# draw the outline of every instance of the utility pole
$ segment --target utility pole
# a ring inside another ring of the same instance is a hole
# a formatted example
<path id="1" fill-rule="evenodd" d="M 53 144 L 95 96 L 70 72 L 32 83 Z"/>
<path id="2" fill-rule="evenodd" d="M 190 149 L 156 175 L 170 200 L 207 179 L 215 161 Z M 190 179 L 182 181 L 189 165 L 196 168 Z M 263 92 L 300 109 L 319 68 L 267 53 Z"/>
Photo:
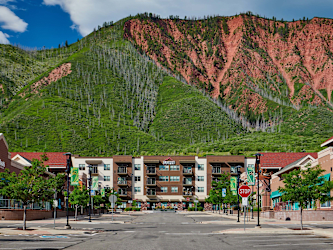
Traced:
<path id="1" fill-rule="evenodd" d="M 262 154 L 258 153 L 256 155 L 255 153 L 256 161 L 257 178 L 257 196 L 258 212 L 258 216 L 257 223 L 256 227 L 261 227 L 260 224 L 260 207 L 259 190 L 259 184 L 260 168 L 260 156 L 262 156 Z"/>
<path id="2" fill-rule="evenodd" d="M 89 186 L 89 222 L 91 222 L 91 177 L 92 165 L 88 165 L 89 173 L 89 180 L 88 178 Z"/>
<path id="3" fill-rule="evenodd" d="M 68 152 L 68 153 L 63 154 L 66 155 L 67 159 L 67 167 L 66 165 L 67 169 L 66 168 L 67 176 L 67 192 L 66 207 L 66 211 L 67 223 L 65 227 L 65 229 L 71 229 L 71 226 L 69 224 L 69 203 L 68 205 L 69 201 L 69 187 L 70 183 L 69 180 L 70 168 L 72 164 L 71 163 L 71 153 Z"/>

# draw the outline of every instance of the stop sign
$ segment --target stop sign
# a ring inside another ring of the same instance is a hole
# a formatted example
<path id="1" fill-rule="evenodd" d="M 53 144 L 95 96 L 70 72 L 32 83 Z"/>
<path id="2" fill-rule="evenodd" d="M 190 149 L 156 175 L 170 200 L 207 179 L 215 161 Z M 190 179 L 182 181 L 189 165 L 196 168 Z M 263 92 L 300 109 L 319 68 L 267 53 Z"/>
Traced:
<path id="1" fill-rule="evenodd" d="M 250 196 L 251 192 L 251 188 L 249 186 L 243 185 L 240 187 L 239 186 L 238 193 L 241 197 L 246 198 Z"/>
<path id="2" fill-rule="evenodd" d="M 186 201 L 190 201 L 190 198 L 188 197 L 187 196 Z"/>

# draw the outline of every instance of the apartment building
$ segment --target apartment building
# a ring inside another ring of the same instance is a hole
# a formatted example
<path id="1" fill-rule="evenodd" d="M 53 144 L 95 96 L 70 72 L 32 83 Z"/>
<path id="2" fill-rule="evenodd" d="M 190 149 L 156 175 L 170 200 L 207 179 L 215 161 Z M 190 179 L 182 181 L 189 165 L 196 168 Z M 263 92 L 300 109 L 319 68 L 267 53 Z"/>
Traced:
<path id="1" fill-rule="evenodd" d="M 221 173 L 233 173 L 235 167 L 240 165 L 242 173 L 246 164 L 254 164 L 254 159 L 247 159 L 243 156 L 209 156 L 205 157 L 191 156 L 143 156 L 139 157 L 125 156 L 117 156 L 101 158 L 99 157 L 88 157 L 72 156 L 73 167 L 79 167 L 79 174 L 81 181 L 85 182 L 89 176 L 88 165 L 93 165 L 92 176 L 98 176 L 98 186 L 100 189 L 105 188 L 112 188 L 117 191 L 123 202 L 121 207 L 125 208 L 130 200 L 136 200 L 140 208 L 147 209 L 152 209 L 156 207 L 176 207 L 180 209 L 186 208 L 190 206 L 194 206 L 194 200 L 198 200 L 199 204 L 203 206 L 203 204 L 208 196 L 213 180 L 217 180 Z"/>

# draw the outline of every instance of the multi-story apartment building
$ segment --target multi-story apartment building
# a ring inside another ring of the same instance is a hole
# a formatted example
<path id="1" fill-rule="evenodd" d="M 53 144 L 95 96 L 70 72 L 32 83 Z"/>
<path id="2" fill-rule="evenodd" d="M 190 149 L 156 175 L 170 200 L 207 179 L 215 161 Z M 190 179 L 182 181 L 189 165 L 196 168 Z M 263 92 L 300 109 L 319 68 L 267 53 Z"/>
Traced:
<path id="1" fill-rule="evenodd" d="M 88 165 L 93 166 L 92 173 L 93 176 L 98 176 L 99 184 L 99 188 L 112 188 L 117 191 L 120 197 L 123 201 L 123 208 L 127 206 L 128 201 L 133 200 L 137 200 L 138 206 L 146 209 L 151 209 L 157 206 L 172 206 L 181 209 L 193 205 L 194 200 L 198 200 L 203 205 L 212 187 L 212 180 L 218 180 L 221 173 L 233 173 L 234 167 L 240 165 L 242 173 L 246 164 L 254 164 L 254 159 L 247 159 L 243 156 L 209 156 L 205 157 L 191 156 L 143 156 L 139 157 L 125 156 L 117 156 L 101 158 L 72 156 L 73 167 L 79 167 L 79 174 L 82 181 L 86 180 L 89 174 L 88 169 Z"/>

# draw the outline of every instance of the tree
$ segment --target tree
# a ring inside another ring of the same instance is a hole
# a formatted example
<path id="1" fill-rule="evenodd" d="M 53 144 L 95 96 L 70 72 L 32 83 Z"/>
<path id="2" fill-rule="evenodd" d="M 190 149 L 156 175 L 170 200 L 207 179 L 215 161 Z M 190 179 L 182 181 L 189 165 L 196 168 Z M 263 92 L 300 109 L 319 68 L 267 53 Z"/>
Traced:
<path id="1" fill-rule="evenodd" d="M 233 195 L 231 190 L 230 189 L 230 174 L 228 173 L 222 173 L 220 178 L 219 176 L 219 181 L 212 181 L 212 185 L 213 189 L 211 189 L 208 197 L 205 201 L 214 204 L 228 204 L 233 205 L 237 203 L 237 195 Z M 226 196 L 222 198 L 222 189 L 225 188 L 226 190 Z"/>
<path id="2" fill-rule="evenodd" d="M 69 198 L 69 202 L 74 205 L 75 205 L 75 220 L 77 220 L 77 210 L 79 206 L 84 207 L 85 205 L 86 207 L 89 202 L 89 193 L 87 189 L 83 186 L 82 189 L 80 187 L 76 186 L 75 186 L 73 191 L 70 193 Z"/>
<path id="3" fill-rule="evenodd" d="M 26 167 L 16 176 L 15 172 L 10 174 L 8 171 L 2 173 L 1 179 L 3 179 L 7 186 L 1 190 L 2 195 L 8 196 L 10 198 L 22 202 L 24 210 L 23 223 L 23 230 L 27 229 L 26 228 L 26 213 L 27 205 L 35 203 L 50 201 L 52 200 L 56 189 L 63 186 L 65 180 L 62 175 L 56 176 L 48 176 L 46 172 L 46 168 L 43 163 L 48 160 L 46 154 L 41 155 L 41 160 L 35 159 L 32 160 L 32 167 Z"/>
<path id="4" fill-rule="evenodd" d="M 301 224 L 301 228 L 303 231 L 302 214 L 304 209 L 313 204 L 316 209 L 316 201 L 322 203 L 333 200 L 333 197 L 330 197 L 329 193 L 333 188 L 333 181 L 328 181 L 321 175 L 325 170 L 318 166 L 312 168 L 308 166 L 304 169 L 298 169 L 294 170 L 289 173 L 282 175 L 284 179 L 282 180 L 286 187 L 279 187 L 279 192 L 282 193 L 282 201 L 289 201 L 293 204 L 295 203 L 299 203 L 301 219 L 300 224 Z"/>
<path id="5" fill-rule="evenodd" d="M 66 39 L 65 46 L 68 47 L 68 45 L 69 47 L 68 42 Z"/>

